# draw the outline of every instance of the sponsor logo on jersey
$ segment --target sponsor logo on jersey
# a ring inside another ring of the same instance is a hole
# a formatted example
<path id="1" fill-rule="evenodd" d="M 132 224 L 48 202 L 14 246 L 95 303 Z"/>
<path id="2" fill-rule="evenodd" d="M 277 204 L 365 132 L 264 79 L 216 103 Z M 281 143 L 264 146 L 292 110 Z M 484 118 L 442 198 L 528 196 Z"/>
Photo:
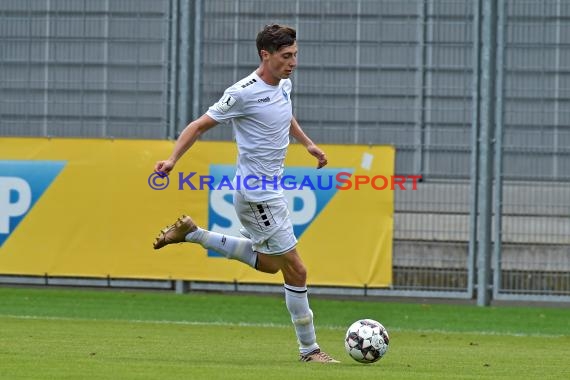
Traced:
<path id="1" fill-rule="evenodd" d="M 256 79 L 252 78 L 251 80 L 241 85 L 242 88 L 245 88 L 250 85 L 256 82 Z"/>
<path id="2" fill-rule="evenodd" d="M 20 223 L 26 216 L 53 181 L 65 166 L 65 161 L 20 161 L 12 160 L 4 161 L 0 160 L 0 247 L 4 244 Z"/>
<path id="3" fill-rule="evenodd" d="M 257 102 L 262 103 L 266 103 L 270 101 L 270 98 L 268 97 L 266 97 L 262 99 L 258 99 Z"/>

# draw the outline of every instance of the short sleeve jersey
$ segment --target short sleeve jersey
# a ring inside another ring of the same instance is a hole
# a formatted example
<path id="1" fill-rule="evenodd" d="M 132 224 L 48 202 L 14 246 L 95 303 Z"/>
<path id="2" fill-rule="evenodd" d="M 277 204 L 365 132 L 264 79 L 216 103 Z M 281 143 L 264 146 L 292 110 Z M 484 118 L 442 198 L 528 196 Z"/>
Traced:
<path id="1" fill-rule="evenodd" d="M 249 176 L 246 187 L 239 185 L 240 191 L 247 201 L 256 202 L 267 200 L 282 195 L 282 190 L 280 186 L 274 186 L 275 178 L 280 179 L 283 173 L 284 161 L 289 143 L 290 128 L 292 117 L 292 107 L 290 97 L 292 82 L 288 79 L 282 79 L 276 87 L 265 83 L 254 71 L 253 73 L 226 89 L 220 100 L 209 108 L 206 114 L 213 119 L 220 123 L 230 123 L 234 130 L 238 151 L 236 178 L 243 182 L 245 178 Z M 266 178 L 272 181 L 262 186 L 261 178 Z"/>

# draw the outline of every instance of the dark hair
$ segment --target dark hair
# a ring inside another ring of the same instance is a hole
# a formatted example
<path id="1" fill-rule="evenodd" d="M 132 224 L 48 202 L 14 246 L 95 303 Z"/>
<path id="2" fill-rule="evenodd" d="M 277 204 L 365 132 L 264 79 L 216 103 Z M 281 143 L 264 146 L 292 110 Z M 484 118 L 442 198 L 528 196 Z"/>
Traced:
<path id="1" fill-rule="evenodd" d="M 296 40 L 296 32 L 293 28 L 276 24 L 267 25 L 257 34 L 256 43 L 258 54 L 261 59 L 261 50 L 265 50 L 271 53 L 273 53 L 284 47 L 293 45 Z"/>

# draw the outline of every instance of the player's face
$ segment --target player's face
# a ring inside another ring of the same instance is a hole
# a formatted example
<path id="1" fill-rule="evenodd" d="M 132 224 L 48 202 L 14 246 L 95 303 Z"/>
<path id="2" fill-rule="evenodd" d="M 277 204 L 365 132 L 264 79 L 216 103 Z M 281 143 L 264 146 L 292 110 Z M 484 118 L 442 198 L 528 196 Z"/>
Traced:
<path id="1" fill-rule="evenodd" d="M 293 45 L 284 47 L 277 51 L 273 53 L 269 53 L 266 55 L 267 59 L 268 67 L 271 73 L 274 78 L 282 79 L 286 79 L 290 77 L 297 65 L 297 46 L 296 41 Z"/>

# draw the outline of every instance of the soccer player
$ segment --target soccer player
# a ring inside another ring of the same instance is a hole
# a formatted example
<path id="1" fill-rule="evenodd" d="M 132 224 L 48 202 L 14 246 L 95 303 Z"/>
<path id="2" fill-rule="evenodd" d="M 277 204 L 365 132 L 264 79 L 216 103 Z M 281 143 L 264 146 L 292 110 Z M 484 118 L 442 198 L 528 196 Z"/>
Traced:
<path id="1" fill-rule="evenodd" d="M 228 258 L 240 261 L 259 271 L 274 274 L 281 271 L 284 279 L 285 299 L 298 338 L 301 361 L 331 363 L 338 362 L 320 349 L 317 343 L 313 321 L 313 315 L 308 302 L 306 282 L 307 272 L 296 248 L 297 243 L 283 190 L 274 184 L 274 178 L 281 178 L 290 135 L 306 147 L 308 153 L 318 160 L 317 168 L 323 168 L 327 163 L 326 155 L 303 131 L 292 114 L 291 95 L 292 86 L 290 77 L 297 65 L 296 31 L 290 27 L 279 25 L 267 25 L 258 33 L 256 41 L 257 49 L 261 61 L 258 68 L 252 73 L 228 88 L 218 102 L 211 106 L 205 114 L 190 123 L 180 135 L 169 158 L 156 163 L 154 171 L 168 174 L 186 151 L 195 143 L 199 136 L 219 123 L 230 123 L 234 129 L 238 150 L 236 177 L 242 179 L 251 176 L 246 186 L 234 187 L 234 206 L 239 219 L 245 230 L 243 234 L 246 238 L 228 236 L 199 228 L 189 216 L 182 216 L 172 225 L 162 230 L 154 243 L 154 248 L 159 249 L 169 244 L 184 242 L 198 243 L 204 247 L 218 252 Z M 267 178 L 265 185 L 261 181 Z"/>

